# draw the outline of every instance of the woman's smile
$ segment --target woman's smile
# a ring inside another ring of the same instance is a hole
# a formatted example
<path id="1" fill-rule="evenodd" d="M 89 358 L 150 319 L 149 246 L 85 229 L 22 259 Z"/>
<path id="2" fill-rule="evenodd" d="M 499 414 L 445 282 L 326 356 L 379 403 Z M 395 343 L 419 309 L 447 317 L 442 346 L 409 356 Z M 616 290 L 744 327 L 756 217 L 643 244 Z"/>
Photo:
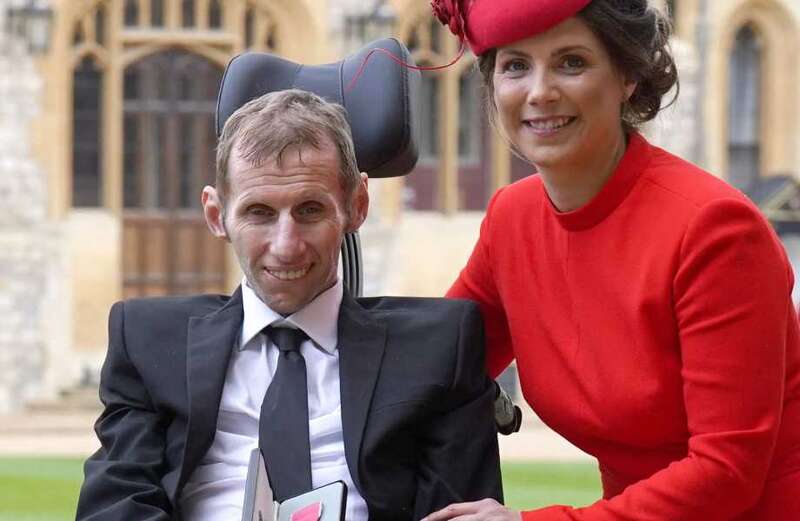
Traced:
<path id="1" fill-rule="evenodd" d="M 538 137 L 549 137 L 557 135 L 561 131 L 576 121 L 578 117 L 570 116 L 557 116 L 553 117 L 541 117 L 524 119 L 522 122 L 525 127 Z"/>

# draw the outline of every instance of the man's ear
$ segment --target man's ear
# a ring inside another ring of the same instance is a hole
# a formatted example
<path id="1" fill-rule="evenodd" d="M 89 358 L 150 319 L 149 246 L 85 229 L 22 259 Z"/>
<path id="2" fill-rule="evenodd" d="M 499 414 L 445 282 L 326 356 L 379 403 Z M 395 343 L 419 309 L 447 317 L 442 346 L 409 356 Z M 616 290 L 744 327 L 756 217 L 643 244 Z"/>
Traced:
<path id="1" fill-rule="evenodd" d="M 205 186 L 202 192 L 201 199 L 205 220 L 210 231 L 215 237 L 223 239 L 229 240 L 225 226 L 224 219 L 224 209 L 221 197 L 215 187 L 209 186 Z"/>
<path id="2" fill-rule="evenodd" d="M 345 232 L 351 233 L 358 230 L 365 220 L 367 216 L 369 205 L 368 178 L 365 173 L 360 173 L 361 178 L 355 189 L 351 199 L 351 205 L 349 215 L 349 222 Z"/>

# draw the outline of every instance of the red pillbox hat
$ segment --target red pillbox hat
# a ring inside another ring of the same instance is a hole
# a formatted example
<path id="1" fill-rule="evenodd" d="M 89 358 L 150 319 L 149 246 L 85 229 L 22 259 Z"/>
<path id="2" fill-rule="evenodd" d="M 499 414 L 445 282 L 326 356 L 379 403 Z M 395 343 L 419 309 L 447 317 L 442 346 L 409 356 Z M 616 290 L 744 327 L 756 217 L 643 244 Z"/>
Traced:
<path id="1" fill-rule="evenodd" d="M 479 55 L 490 49 L 508 44 L 544 32 L 575 14 L 589 4 L 591 0 L 432 0 L 431 4 L 435 15 L 444 24 L 457 36 L 465 38 L 474 54 Z"/>

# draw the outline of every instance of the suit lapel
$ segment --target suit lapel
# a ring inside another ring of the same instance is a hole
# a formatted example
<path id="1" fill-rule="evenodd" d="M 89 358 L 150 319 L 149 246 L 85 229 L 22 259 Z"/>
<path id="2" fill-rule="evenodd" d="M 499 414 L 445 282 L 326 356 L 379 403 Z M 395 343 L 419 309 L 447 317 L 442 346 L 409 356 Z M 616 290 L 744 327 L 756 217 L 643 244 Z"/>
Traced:
<path id="1" fill-rule="evenodd" d="M 178 491 L 201 459 L 213 440 L 215 433 L 220 401 L 230 356 L 240 330 L 243 314 L 241 288 L 237 288 L 227 303 L 217 311 L 205 316 L 193 317 L 189 319 L 187 342 L 187 372 L 189 412 L 185 449 Z"/>
<path id="2" fill-rule="evenodd" d="M 338 342 L 340 370 L 340 386 L 343 433 L 346 460 L 357 488 L 364 493 L 359 477 L 359 455 L 370 404 L 378 377 L 386 341 L 385 325 L 375 320 L 345 291 L 340 309 L 338 328 Z"/>

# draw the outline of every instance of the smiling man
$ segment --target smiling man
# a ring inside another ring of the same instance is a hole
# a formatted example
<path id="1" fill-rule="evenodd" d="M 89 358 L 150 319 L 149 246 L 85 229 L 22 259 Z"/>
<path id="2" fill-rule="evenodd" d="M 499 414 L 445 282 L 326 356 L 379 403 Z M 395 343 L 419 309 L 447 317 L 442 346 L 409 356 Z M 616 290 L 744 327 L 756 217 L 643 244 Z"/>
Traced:
<path id="1" fill-rule="evenodd" d="M 344 234 L 360 228 L 368 208 L 367 178 L 358 171 L 344 109 L 303 91 L 289 90 L 263 96 L 246 104 L 228 119 L 218 145 L 216 186 L 203 188 L 203 208 L 210 232 L 231 244 L 244 274 L 241 286 L 230 296 L 212 295 L 130 300 L 113 305 L 109 323 L 109 349 L 101 377 L 100 395 L 105 408 L 95 428 L 103 447 L 87 461 L 77 514 L 78 520 L 241 520 L 248 457 L 254 447 L 262 449 L 275 496 L 280 500 L 339 479 L 348 485 L 346 520 L 415 520 L 450 503 L 487 497 L 502 498 L 493 408 L 494 386 L 484 373 L 482 326 L 476 306 L 465 301 L 405 298 L 351 298 L 336 272 Z"/>

